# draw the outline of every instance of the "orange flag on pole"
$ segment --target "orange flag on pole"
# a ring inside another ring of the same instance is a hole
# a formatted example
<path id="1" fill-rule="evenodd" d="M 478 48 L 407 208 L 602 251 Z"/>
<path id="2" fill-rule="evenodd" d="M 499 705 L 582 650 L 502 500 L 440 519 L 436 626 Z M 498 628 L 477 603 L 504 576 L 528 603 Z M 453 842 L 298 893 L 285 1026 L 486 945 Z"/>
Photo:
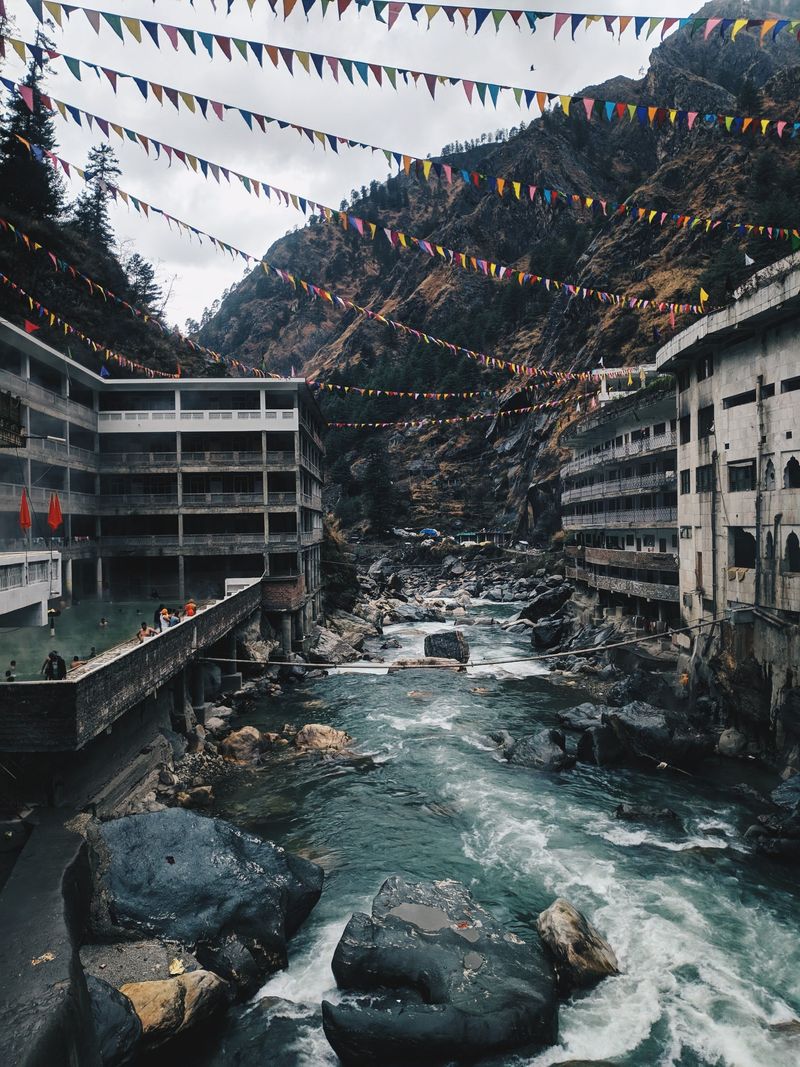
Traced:
<path id="1" fill-rule="evenodd" d="M 53 532 L 62 524 L 63 518 L 59 498 L 57 492 L 52 492 L 50 498 L 47 522 Z"/>
<path id="2" fill-rule="evenodd" d="M 32 524 L 30 510 L 28 500 L 27 490 L 23 488 L 20 502 L 19 515 L 19 525 L 23 531 L 30 530 Z"/>

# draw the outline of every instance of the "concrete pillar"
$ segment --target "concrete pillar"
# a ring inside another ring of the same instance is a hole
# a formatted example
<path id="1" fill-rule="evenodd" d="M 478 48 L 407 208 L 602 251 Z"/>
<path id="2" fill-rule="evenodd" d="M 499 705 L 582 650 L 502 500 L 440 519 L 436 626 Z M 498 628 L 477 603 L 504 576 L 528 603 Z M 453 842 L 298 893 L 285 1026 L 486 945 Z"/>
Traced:
<path id="1" fill-rule="evenodd" d="M 72 559 L 64 559 L 62 556 L 63 570 L 62 596 L 66 599 L 71 600 L 73 593 L 73 563 Z"/>
<path id="2" fill-rule="evenodd" d="M 289 654 L 292 652 L 292 617 L 288 614 L 284 614 L 281 619 L 281 645 L 284 653 Z"/>
<path id="3" fill-rule="evenodd" d="M 183 554 L 180 554 L 177 559 L 178 569 L 178 598 L 182 606 L 185 602 L 186 597 L 185 584 L 185 566 Z"/>
<path id="4" fill-rule="evenodd" d="M 195 663 L 191 665 L 189 673 L 189 682 L 190 694 L 192 705 L 196 708 L 203 707 L 205 703 L 204 676 L 202 663 Z"/>
<path id="5" fill-rule="evenodd" d="M 99 555 L 96 560 L 96 585 L 97 595 L 99 599 L 103 599 L 103 559 Z"/>

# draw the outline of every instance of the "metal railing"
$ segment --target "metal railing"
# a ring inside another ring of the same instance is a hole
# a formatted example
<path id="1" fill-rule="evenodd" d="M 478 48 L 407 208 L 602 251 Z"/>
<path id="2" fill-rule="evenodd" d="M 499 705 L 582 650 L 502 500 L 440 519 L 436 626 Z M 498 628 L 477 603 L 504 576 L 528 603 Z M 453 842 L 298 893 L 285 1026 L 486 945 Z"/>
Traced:
<path id="1" fill-rule="evenodd" d="M 670 471 L 628 478 L 620 478 L 604 481 L 598 481 L 591 485 L 566 490 L 562 492 L 561 499 L 562 504 L 589 499 L 600 499 L 609 495 L 625 496 L 644 491 L 673 488 L 677 482 L 677 472 Z"/>
<path id="2" fill-rule="evenodd" d="M 297 501 L 297 496 L 296 492 L 273 492 L 269 491 L 267 497 L 267 503 L 271 506 L 275 506 L 296 505 Z"/>
<path id="3" fill-rule="evenodd" d="M 108 507 L 122 507 L 133 508 L 150 507 L 155 508 L 168 507 L 173 509 L 177 508 L 178 500 L 177 493 L 132 493 L 128 494 L 104 494 L 98 499 L 102 509 Z"/>
<path id="4" fill-rule="evenodd" d="M 585 546 L 585 559 L 587 563 L 616 566 L 631 567 L 637 567 L 642 569 L 677 570 L 679 561 L 677 553 L 669 553 L 613 549 Z"/>
<path id="5" fill-rule="evenodd" d="M 660 435 L 643 438 L 621 445 L 616 445 L 575 459 L 565 464 L 561 471 L 562 476 L 566 476 L 595 468 L 603 464 L 676 446 L 677 442 L 677 435 L 674 430 Z"/>
<path id="6" fill-rule="evenodd" d="M 183 492 L 183 507 L 195 507 L 208 505 L 219 506 L 229 506 L 258 505 L 263 507 L 263 492 L 195 492 L 189 493 Z"/>
<path id="7" fill-rule="evenodd" d="M 167 466 L 175 464 L 177 460 L 177 452 L 150 452 L 144 453 L 128 452 L 126 453 L 105 453 L 100 456 L 101 467 L 121 467 L 125 469 L 138 468 L 150 468 L 154 466 Z"/>
<path id="8" fill-rule="evenodd" d="M 564 515 L 562 519 L 563 528 L 572 530 L 577 529 L 626 526 L 643 527 L 663 527 L 677 524 L 677 507 L 664 507 L 610 510 L 600 509 L 591 514 L 577 515 Z"/>

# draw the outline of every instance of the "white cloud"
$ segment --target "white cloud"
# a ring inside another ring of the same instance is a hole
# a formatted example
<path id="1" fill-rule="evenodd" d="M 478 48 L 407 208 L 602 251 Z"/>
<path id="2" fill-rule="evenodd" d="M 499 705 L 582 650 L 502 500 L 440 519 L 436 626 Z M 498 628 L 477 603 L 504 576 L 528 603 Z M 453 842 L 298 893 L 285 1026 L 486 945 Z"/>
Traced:
<path id="1" fill-rule="evenodd" d="M 555 42 L 546 22 L 535 35 L 506 21 L 497 35 L 487 23 L 478 35 L 467 34 L 440 14 L 428 31 L 423 12 L 416 27 L 404 13 L 390 33 L 368 12 L 347 11 L 339 22 L 332 4 L 325 19 L 313 10 L 307 22 L 298 8 L 288 21 L 273 16 L 265 0 L 257 0 L 251 16 L 244 0 L 237 0 L 230 15 L 225 15 L 225 0 L 219 0 L 216 13 L 207 0 L 107 0 L 96 4 L 104 10 L 281 45 L 420 70 L 567 93 L 620 73 L 636 76 L 659 37 L 637 43 L 630 28 L 620 44 L 599 26 L 578 30 L 574 44 L 566 27 Z M 105 24 L 97 37 L 77 10 L 62 30 L 51 30 L 56 49 L 122 71 L 304 125 L 422 156 L 439 152 L 441 145 L 530 120 L 531 114 L 504 93 L 497 108 L 468 105 L 462 87 L 438 86 L 434 103 L 424 85 L 380 89 L 349 84 L 342 74 L 338 86 L 326 71 L 324 82 L 295 64 L 296 76 L 274 69 L 265 55 L 263 69 L 235 53 L 230 63 L 221 56 L 192 55 L 182 42 L 178 53 L 164 43 L 158 51 L 145 33 L 141 46 L 127 36 L 124 45 Z M 239 116 L 229 113 L 223 122 L 176 112 L 169 103 L 145 102 L 132 82 L 122 81 L 115 96 L 106 80 L 85 72 L 79 83 L 57 59 L 47 80 L 49 91 L 58 98 L 200 156 L 336 207 L 355 188 L 386 176 L 388 169 L 384 156 L 341 147 L 339 155 L 312 145 L 292 130 L 249 131 Z M 148 159 L 141 147 L 113 140 L 123 172 L 119 186 L 253 254 L 262 255 L 273 241 L 302 221 L 300 214 L 249 195 L 241 188 L 204 181 L 179 165 Z M 162 280 L 175 278 L 167 317 L 179 323 L 199 315 L 226 287 L 241 277 L 244 264 L 170 232 L 162 220 L 148 222 L 119 205 L 111 216 L 120 241 L 158 264 Z M 80 164 L 99 136 L 58 120 L 59 154 Z M 21 38 L 31 41 L 37 24 L 27 5 L 20 0 L 12 13 Z M 647 2 L 616 4 L 630 14 L 649 14 Z M 4 72 L 9 78 L 22 72 L 22 65 L 12 55 Z M 690 14 L 690 3 L 677 2 L 670 14 Z"/>

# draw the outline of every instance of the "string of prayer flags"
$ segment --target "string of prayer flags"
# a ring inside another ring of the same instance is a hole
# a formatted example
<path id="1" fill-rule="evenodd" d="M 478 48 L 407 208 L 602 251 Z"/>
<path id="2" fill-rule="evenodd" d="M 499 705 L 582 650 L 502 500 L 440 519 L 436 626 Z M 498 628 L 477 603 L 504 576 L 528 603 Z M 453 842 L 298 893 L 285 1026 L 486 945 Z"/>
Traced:
<path id="1" fill-rule="evenodd" d="M 519 32 L 526 28 L 533 34 L 540 30 L 549 34 L 551 19 L 554 41 L 564 31 L 573 42 L 580 27 L 587 31 L 596 26 L 620 40 L 628 27 L 637 40 L 647 40 L 659 30 L 659 39 L 686 28 L 692 37 L 707 40 L 715 31 L 720 38 L 735 41 L 740 33 L 758 35 L 761 42 L 768 40 L 775 41 L 782 32 L 796 37 L 800 29 L 800 19 L 779 18 L 712 17 L 580 13 L 430 4 L 406 0 L 351 0 L 338 0 L 335 6 L 339 21 L 346 10 L 371 11 L 375 19 L 391 31 L 403 15 L 419 26 L 419 15 L 424 9 L 428 29 L 441 13 L 452 27 L 462 25 L 465 32 L 478 33 L 485 26 L 493 26 L 497 34 L 503 25 L 513 25 Z M 82 11 L 93 28 L 101 15 L 118 36 L 123 39 L 123 27 L 139 41 L 143 30 L 152 34 L 149 20 L 111 14 L 87 8 L 44 0 L 44 7 L 61 28 L 63 20 L 76 11 Z M 286 20 L 299 11 L 295 0 L 267 0 L 273 14 Z M 307 19 L 312 11 L 321 13 L 323 19 L 332 5 L 330 0 L 303 0 L 302 10 Z M 26 0 L 41 21 L 43 0 Z M 256 0 L 246 0 L 251 12 Z M 227 0 L 228 14 L 235 0 Z M 236 37 L 222 40 L 237 43 Z"/>
<path id="2" fill-rule="evenodd" d="M 432 72 L 424 72 L 253 41 L 228 38 L 187 28 L 170 26 L 153 21 L 147 23 L 150 40 L 160 49 L 159 29 L 163 32 L 163 43 L 177 50 L 181 41 L 197 56 L 199 43 L 213 59 L 216 48 L 228 61 L 235 51 L 246 63 L 253 59 L 262 67 L 265 53 L 276 69 L 282 66 L 294 78 L 299 66 L 307 74 L 323 80 L 330 76 L 339 85 L 341 72 L 354 85 L 356 75 L 365 86 L 397 89 L 399 80 L 417 87 L 422 80 L 434 100 L 438 85 L 461 86 L 469 103 L 496 106 L 502 93 L 511 93 L 517 106 L 544 113 L 550 106 L 558 104 L 565 115 L 617 122 L 627 120 L 644 128 L 699 127 L 723 129 L 733 133 L 754 133 L 797 136 L 800 122 L 762 117 L 739 116 L 659 105 L 648 105 L 617 101 L 610 101 L 489 82 Z M 54 50 L 5 36 L 1 40 L 8 42 L 23 61 L 29 56 L 40 63 L 45 53 L 51 59 L 61 58 L 73 76 L 80 81 L 84 67 L 98 76 L 104 74 L 115 93 L 119 79 L 131 79 L 146 100 L 151 94 L 162 104 L 164 97 L 179 111 L 181 105 L 194 114 L 199 110 L 206 119 L 210 108 L 221 120 L 226 110 L 236 110 L 252 130 L 254 121 L 263 129 L 268 118 L 251 110 L 221 103 Z M 109 25 L 106 12 L 96 12 L 104 17 L 91 27 L 99 34 L 101 25 Z M 140 45 L 134 34 L 130 38 Z"/>
<path id="3" fill-rule="evenodd" d="M 383 153 L 387 161 L 410 175 L 429 182 L 434 178 L 451 184 L 456 178 L 473 189 L 523 204 L 540 203 L 556 211 L 563 206 L 589 212 L 594 217 L 615 220 L 627 219 L 662 228 L 668 224 L 691 230 L 695 234 L 710 235 L 721 229 L 741 237 L 758 236 L 771 240 L 800 239 L 800 229 L 698 215 L 690 211 L 667 211 L 629 201 L 619 202 L 591 194 L 572 192 L 530 184 L 514 177 L 501 177 L 460 168 L 446 163 L 414 156 L 399 150 L 352 141 L 324 131 L 316 131 L 280 120 L 268 119 L 306 135 L 313 145 L 321 144 L 323 148 L 340 144 Z M 73 105 L 42 94 L 38 97 L 33 94 L 23 96 L 30 108 L 40 104 L 50 110 L 54 117 L 80 124 L 82 118 L 90 129 L 96 127 L 109 142 L 114 134 L 123 142 L 139 144 L 149 157 L 151 150 L 157 159 L 163 154 L 171 164 L 175 158 L 186 168 L 207 179 L 237 178 L 247 192 L 257 197 L 274 193 L 277 203 L 304 211 L 321 207 L 308 198 L 291 193 L 230 169 Z M 27 87 L 0 76 L 0 83 L 20 97 Z"/>
<path id="4" fill-rule="evenodd" d="M 443 418 L 425 418 L 413 420 L 395 421 L 347 422 L 338 421 L 328 423 L 328 427 L 334 429 L 382 429 L 393 428 L 416 429 L 432 426 L 448 425 L 490 419 L 490 420 L 526 414 L 563 404 L 572 398 L 563 398 L 512 409 Z"/>
<path id="5" fill-rule="evenodd" d="M 464 252 L 450 249 L 422 238 L 381 225 L 344 211 L 339 211 L 262 182 L 261 187 L 267 197 L 274 193 L 280 203 L 306 212 L 317 210 L 325 221 L 356 232 L 363 240 L 386 240 L 393 249 L 416 250 L 433 259 L 469 273 L 479 273 L 490 279 L 526 287 L 542 286 L 549 292 L 626 307 L 632 310 L 656 309 L 663 313 L 700 314 L 705 311 L 701 305 L 688 302 L 667 302 L 596 289 L 518 269 Z M 56 169 L 60 165 L 67 175 L 73 166 L 56 154 L 39 146 L 34 146 L 17 135 L 17 139 L 35 156 L 35 147 L 41 159 L 47 159 Z M 230 175 L 240 178 L 249 192 L 257 181 L 230 171 Z M 144 213 L 152 207 L 134 197 L 134 208 Z M 109 182 L 108 189 L 115 198 L 120 195 L 123 200 L 127 194 Z M 85 173 L 76 168 L 85 181 Z"/>
<path id="6" fill-rule="evenodd" d="M 40 319 L 38 324 L 25 319 L 25 331 L 30 333 L 44 325 L 61 331 L 64 335 L 75 338 L 83 343 L 104 360 L 111 361 L 128 370 L 143 374 L 148 377 L 171 379 L 178 377 L 175 373 L 162 372 L 143 365 L 116 352 L 100 342 L 96 341 L 69 323 L 45 306 L 5 274 L 0 272 L 0 282 L 11 289 L 27 306 L 29 313 L 34 314 Z"/>
<path id="7" fill-rule="evenodd" d="M 397 390 L 362 387 L 333 383 L 311 379 L 306 379 L 306 383 L 309 387 L 324 391 L 358 395 L 371 398 L 387 397 L 386 398 L 440 401 L 455 399 L 475 399 L 493 396 L 502 396 L 508 392 L 508 386 L 501 389 L 491 390 L 478 390 L 459 392 L 444 392 Z M 524 386 L 527 389 L 539 387 Z"/>

